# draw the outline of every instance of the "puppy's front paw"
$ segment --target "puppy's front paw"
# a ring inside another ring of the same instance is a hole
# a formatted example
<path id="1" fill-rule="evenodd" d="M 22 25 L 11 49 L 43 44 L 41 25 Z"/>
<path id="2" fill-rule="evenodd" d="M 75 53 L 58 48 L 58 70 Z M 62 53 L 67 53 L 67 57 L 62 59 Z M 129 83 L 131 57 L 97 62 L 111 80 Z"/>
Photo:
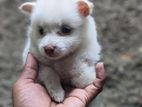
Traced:
<path id="1" fill-rule="evenodd" d="M 65 94 L 64 90 L 55 90 L 53 91 L 51 92 L 53 93 L 49 93 L 50 95 L 53 99 L 54 100 L 59 103 L 62 102 L 63 102 L 65 95 Z"/>

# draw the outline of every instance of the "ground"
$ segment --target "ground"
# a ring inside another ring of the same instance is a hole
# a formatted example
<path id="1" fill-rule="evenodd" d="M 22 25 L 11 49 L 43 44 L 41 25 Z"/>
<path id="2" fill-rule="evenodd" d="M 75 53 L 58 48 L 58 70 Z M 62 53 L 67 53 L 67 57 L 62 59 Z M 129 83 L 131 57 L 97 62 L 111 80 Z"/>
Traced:
<path id="1" fill-rule="evenodd" d="M 99 95 L 93 104 L 93 106 L 100 107 L 142 107 L 142 0 L 92 0 L 95 5 L 94 14 L 97 25 L 98 33 L 98 37 L 103 49 L 102 54 L 102 60 L 105 64 L 105 66 L 107 77 L 105 85 L 103 92 Z M 11 90 L 12 86 L 17 79 L 22 69 L 22 65 L 21 54 L 24 47 L 26 30 L 29 22 L 27 18 L 18 10 L 18 6 L 23 2 L 29 0 L 0 0 L 0 107 L 12 107 L 11 98 Z"/>

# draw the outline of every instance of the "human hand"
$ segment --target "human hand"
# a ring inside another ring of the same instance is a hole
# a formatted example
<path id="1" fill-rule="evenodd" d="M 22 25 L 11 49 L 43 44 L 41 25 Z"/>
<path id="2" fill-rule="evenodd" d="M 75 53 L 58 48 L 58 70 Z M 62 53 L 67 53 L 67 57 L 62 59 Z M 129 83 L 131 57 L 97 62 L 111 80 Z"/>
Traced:
<path id="1" fill-rule="evenodd" d="M 96 71 L 97 77 L 94 82 L 90 85 L 83 89 L 75 89 L 70 92 L 66 97 L 63 103 L 56 103 L 53 101 L 51 99 L 44 87 L 38 83 L 35 82 L 37 76 L 38 66 L 37 62 L 34 57 L 30 54 L 29 53 L 27 60 L 27 62 L 25 66 L 22 74 L 13 87 L 13 106 L 16 107 L 84 107 L 94 98 L 101 92 L 104 84 L 105 79 L 105 75 L 103 63 L 98 63 L 96 66 Z"/>

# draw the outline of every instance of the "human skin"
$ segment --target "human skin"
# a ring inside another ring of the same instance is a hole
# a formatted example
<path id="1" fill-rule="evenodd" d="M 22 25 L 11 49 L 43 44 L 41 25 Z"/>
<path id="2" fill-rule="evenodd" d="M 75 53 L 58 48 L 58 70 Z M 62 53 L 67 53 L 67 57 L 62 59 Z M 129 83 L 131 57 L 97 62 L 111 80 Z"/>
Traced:
<path id="1" fill-rule="evenodd" d="M 96 78 L 94 82 L 85 88 L 83 89 L 75 89 L 70 92 L 66 94 L 65 100 L 61 103 L 57 103 L 53 101 L 52 100 L 48 94 L 46 90 L 43 86 L 38 83 L 35 82 L 37 76 L 38 70 L 38 64 L 35 58 L 29 52 L 27 59 L 24 69 L 21 75 L 14 85 L 13 88 L 12 95 L 13 93 L 13 107 L 85 107 L 102 91 L 105 79 L 105 73 L 103 63 L 100 63 L 96 64 Z"/>

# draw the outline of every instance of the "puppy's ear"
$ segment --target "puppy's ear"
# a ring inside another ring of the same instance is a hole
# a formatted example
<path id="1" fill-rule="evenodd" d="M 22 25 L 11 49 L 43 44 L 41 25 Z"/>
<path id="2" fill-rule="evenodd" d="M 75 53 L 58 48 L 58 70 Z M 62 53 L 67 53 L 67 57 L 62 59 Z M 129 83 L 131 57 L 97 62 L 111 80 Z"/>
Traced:
<path id="1" fill-rule="evenodd" d="M 92 13 L 94 5 L 90 2 L 87 0 L 79 0 L 77 1 L 78 5 L 78 8 L 81 15 L 85 17 Z"/>
<path id="2" fill-rule="evenodd" d="M 21 11 L 27 14 L 31 14 L 36 3 L 34 2 L 25 2 L 27 3 L 23 3 L 19 8 Z"/>

